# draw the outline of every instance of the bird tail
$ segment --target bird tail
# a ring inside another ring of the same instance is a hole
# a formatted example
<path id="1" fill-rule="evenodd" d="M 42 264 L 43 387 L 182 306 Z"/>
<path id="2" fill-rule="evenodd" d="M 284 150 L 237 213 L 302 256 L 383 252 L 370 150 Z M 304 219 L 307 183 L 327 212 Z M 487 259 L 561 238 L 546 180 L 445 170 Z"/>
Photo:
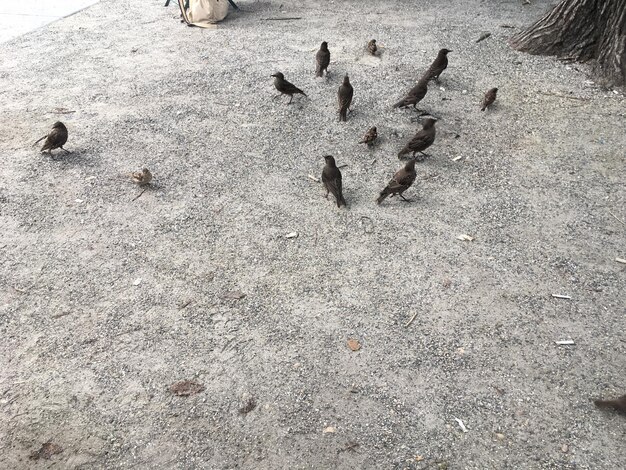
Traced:
<path id="1" fill-rule="evenodd" d="M 397 154 L 398 158 L 400 158 L 404 155 L 410 152 L 411 151 L 405 148 L 404 148 Z"/>
<path id="2" fill-rule="evenodd" d="M 379 204 L 385 200 L 389 195 L 390 194 L 387 190 L 387 188 L 386 188 L 382 191 L 381 191 L 379 196 L 376 201 L 377 203 L 378 204 Z"/>
<path id="3" fill-rule="evenodd" d="M 35 142 L 33 143 L 33 147 L 34 146 L 47 137 L 47 135 L 44 135 L 43 137 L 39 139 Z"/>
<path id="4" fill-rule="evenodd" d="M 618 404 L 617 400 L 594 400 L 594 404 L 599 408 L 614 408 L 619 405 Z"/>
<path id="5" fill-rule="evenodd" d="M 347 121 L 347 108 L 341 108 L 339 111 L 340 117 L 339 121 Z"/>
<path id="6" fill-rule="evenodd" d="M 485 111 L 486 107 L 484 104 L 481 109 L 481 111 Z"/>
<path id="7" fill-rule="evenodd" d="M 316 67 L 316 77 L 322 77 L 323 75 L 323 71 L 319 64 L 317 64 Z"/>
<path id="8" fill-rule="evenodd" d="M 343 205 L 343 206 L 347 206 L 346 203 L 346 202 L 342 194 L 339 194 L 337 197 L 337 206 L 340 207 Z"/>
<path id="9" fill-rule="evenodd" d="M 397 108 L 401 107 L 406 106 L 404 97 L 403 99 L 399 101 L 393 105 L 393 108 Z"/>

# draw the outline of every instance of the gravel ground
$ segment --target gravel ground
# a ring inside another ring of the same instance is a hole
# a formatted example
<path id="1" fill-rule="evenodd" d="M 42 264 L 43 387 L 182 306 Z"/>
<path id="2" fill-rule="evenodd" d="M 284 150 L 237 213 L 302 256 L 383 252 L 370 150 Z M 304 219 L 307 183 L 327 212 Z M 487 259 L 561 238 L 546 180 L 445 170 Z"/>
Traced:
<path id="1" fill-rule="evenodd" d="M 506 37 L 540 16 L 550 2 L 537 0 L 526 6 L 515 0 L 327 2 L 246 1 L 215 30 L 190 29 L 179 23 L 175 7 L 163 8 L 162 3 L 109 0 L 6 44 L 0 53 L 1 132 L 0 137 L 0 293 L 0 468 L 212 468 L 625 469 L 626 419 L 594 408 L 591 399 L 626 393 L 625 266 L 614 259 L 626 257 L 624 94 L 596 87 L 584 66 L 516 53 L 507 47 Z M 439 118 L 437 138 L 405 203 L 392 198 L 378 207 L 373 200 L 400 164 L 395 154 L 415 131 L 414 112 L 390 107 L 429 65 L 441 47 L 452 49 L 449 68 L 424 99 L 423 107 Z M 347 208 L 338 209 L 309 174 L 319 177 L 325 152 L 342 164 Z M 40 155 L 32 145 L 59 118 L 69 126 L 68 154 Z M 336 91 L 346 71 L 355 87 L 354 110 L 346 124 L 337 122 Z M 270 74 L 280 70 L 311 98 L 275 99 Z M 314 54 L 322 40 L 328 40 L 332 56 L 329 79 L 314 78 Z M 141 195 L 126 174 L 147 165 L 156 177 L 153 187 Z M 206 390 L 190 397 L 173 396 L 167 386 L 184 378 L 202 383 Z M 369 126 L 378 125 L 381 143 L 372 151 L 356 143 Z M 64 449 L 49 460 L 28 458 L 48 440 Z M 478 105 L 484 91 L 499 86 L 497 105 L 483 114 Z M 373 36 L 384 47 L 380 58 L 364 57 L 362 48 Z M 252 398 L 258 406 L 247 414 L 238 412 Z M 279 16 L 302 17 L 292 21 L 261 21 Z M 359 340 L 360 351 L 349 350 L 347 339 Z M 574 339 L 574 346 L 556 346 L 555 340 Z M 484 30 L 492 37 L 474 43 Z"/>

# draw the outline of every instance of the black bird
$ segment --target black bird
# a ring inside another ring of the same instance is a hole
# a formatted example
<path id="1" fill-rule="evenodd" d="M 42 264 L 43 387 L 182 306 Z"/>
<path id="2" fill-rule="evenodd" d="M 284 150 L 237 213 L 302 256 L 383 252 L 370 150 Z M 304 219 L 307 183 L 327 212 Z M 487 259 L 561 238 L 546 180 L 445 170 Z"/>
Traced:
<path id="1" fill-rule="evenodd" d="M 389 196 L 399 195 L 404 201 L 410 201 L 403 197 L 403 192 L 407 190 L 412 185 L 416 178 L 415 163 L 415 159 L 411 159 L 406 163 L 404 167 L 397 171 L 386 187 L 381 191 L 376 203 L 380 204 L 386 198 Z"/>
<path id="2" fill-rule="evenodd" d="M 327 75 L 328 73 L 327 68 L 330 62 L 330 53 L 328 49 L 328 45 L 326 41 L 323 41 L 316 55 L 316 77 L 322 77 L 325 70 Z"/>
<path id="3" fill-rule="evenodd" d="M 423 151 L 433 144 L 436 135 L 435 126 L 436 120 L 428 117 L 424 122 L 422 129 L 418 131 L 415 135 L 398 154 L 398 158 L 401 158 L 403 155 L 412 153 L 414 157 L 416 153 L 419 152 L 425 155 Z"/>
<path id="4" fill-rule="evenodd" d="M 498 88 L 493 88 L 489 90 L 488 90 L 485 95 L 483 99 L 482 104 L 481 111 L 484 111 L 496 100 Z"/>
<path id="5" fill-rule="evenodd" d="M 374 145 L 374 143 L 378 136 L 376 127 L 371 127 L 364 135 L 362 139 L 359 143 L 366 143 L 368 147 L 370 147 Z"/>
<path id="6" fill-rule="evenodd" d="M 594 403 L 597 407 L 602 408 L 612 408 L 622 413 L 626 414 L 626 394 L 616 399 L 610 400 L 595 400 Z"/>
<path id="7" fill-rule="evenodd" d="M 368 52 L 372 55 L 376 55 L 377 49 L 376 41 L 377 40 L 373 39 L 369 41 L 367 47 Z"/>
<path id="8" fill-rule="evenodd" d="M 307 96 L 303 91 L 285 79 L 283 73 L 278 72 L 270 76 L 275 77 L 274 84 L 276 88 L 280 93 L 275 98 L 283 94 L 290 96 L 290 100 L 288 104 L 292 103 L 294 93 L 295 94 L 301 94 Z"/>
<path id="9" fill-rule="evenodd" d="M 347 112 L 351 104 L 353 96 L 353 88 L 350 83 L 348 75 L 345 75 L 342 84 L 339 88 L 338 92 L 339 112 L 340 116 L 339 121 L 347 121 Z"/>
<path id="10" fill-rule="evenodd" d="M 433 62 L 429 68 L 425 73 L 422 78 L 429 80 L 433 80 L 438 81 L 441 73 L 446 69 L 448 65 L 448 61 L 447 54 L 453 51 L 443 48 L 439 52 L 436 58 Z"/>
<path id="11" fill-rule="evenodd" d="M 322 172 L 321 179 L 327 191 L 325 197 L 328 198 L 328 194 L 331 193 L 336 197 L 337 207 L 346 206 L 346 203 L 342 193 L 342 176 L 340 171 L 337 167 L 333 156 L 327 155 L 324 158 L 326 162 Z"/>
<path id="12" fill-rule="evenodd" d="M 428 80 L 423 78 L 417 82 L 417 83 L 406 95 L 403 99 L 394 104 L 393 108 L 400 108 L 407 107 L 412 105 L 416 109 L 416 105 L 426 96 L 428 89 Z"/>
<path id="13" fill-rule="evenodd" d="M 46 139 L 42 148 L 41 147 L 41 152 L 48 151 L 51 155 L 53 150 L 59 148 L 68 153 L 70 152 L 63 148 L 63 146 L 68 140 L 68 131 L 65 125 L 62 122 L 58 121 L 53 124 L 52 129 L 50 133 L 36 141 L 33 145 L 37 144 L 39 142 L 44 139 Z"/>

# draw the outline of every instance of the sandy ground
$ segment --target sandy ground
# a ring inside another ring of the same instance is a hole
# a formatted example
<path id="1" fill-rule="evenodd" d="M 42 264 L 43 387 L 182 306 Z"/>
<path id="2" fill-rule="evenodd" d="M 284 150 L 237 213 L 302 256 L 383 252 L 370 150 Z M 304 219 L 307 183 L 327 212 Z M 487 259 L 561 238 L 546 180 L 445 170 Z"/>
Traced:
<path id="1" fill-rule="evenodd" d="M 591 399 L 626 393 L 625 275 L 626 233 L 624 95 L 594 85 L 583 66 L 520 54 L 507 48 L 506 37 L 542 14 L 549 2 L 489 1 L 305 2 L 247 1 L 216 30 L 186 28 L 163 2 L 107 1 L 6 44 L 0 52 L 0 251 L 0 468 L 216 468 L 625 469 L 625 417 L 595 409 Z M 440 47 L 452 48 L 449 67 L 422 105 L 440 119 L 431 158 L 418 165 L 418 181 L 406 194 L 414 203 L 390 200 L 376 207 L 374 198 L 400 164 L 395 155 L 417 126 L 414 113 L 390 107 L 427 67 Z M 308 175 L 320 176 L 323 153 L 334 154 L 342 169 L 348 209 L 338 209 Z M 59 118 L 68 125 L 70 155 L 42 156 L 32 144 Z M 347 71 L 355 88 L 354 110 L 346 124 L 337 122 L 335 91 Z M 271 73 L 279 70 L 309 94 L 310 99 L 274 100 Z M 330 78 L 314 78 L 314 54 L 322 39 L 329 42 L 332 58 Z M 147 165 L 156 177 L 153 187 L 141 195 L 125 174 Z M 174 396 L 167 386 L 184 378 L 202 383 L 207 389 L 191 397 Z M 496 107 L 482 114 L 477 107 L 483 93 L 493 85 L 501 88 Z M 381 143 L 372 151 L 356 143 L 370 125 L 378 125 Z M 28 458 L 48 440 L 64 449 L 49 460 Z M 384 48 L 380 58 L 363 57 L 363 46 L 374 36 Z M 238 412 L 252 397 L 258 406 L 247 414 Z M 352 353 L 346 340 L 358 339 L 362 349 Z M 280 16 L 302 17 L 292 21 L 261 21 Z M 559 347 L 554 341 L 569 339 L 576 345 Z M 483 30 L 493 35 L 475 44 Z"/>

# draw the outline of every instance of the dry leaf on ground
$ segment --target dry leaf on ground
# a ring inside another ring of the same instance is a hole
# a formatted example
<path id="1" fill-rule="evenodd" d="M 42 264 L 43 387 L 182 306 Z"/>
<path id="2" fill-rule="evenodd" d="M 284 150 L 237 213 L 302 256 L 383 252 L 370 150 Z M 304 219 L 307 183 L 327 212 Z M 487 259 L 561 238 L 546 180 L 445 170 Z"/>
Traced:
<path id="1" fill-rule="evenodd" d="M 247 414 L 255 409 L 257 405 L 256 401 L 254 397 L 249 397 L 251 398 L 248 398 L 244 405 L 238 410 L 239 414 L 243 414 L 243 415 Z"/>
<path id="2" fill-rule="evenodd" d="M 44 443 L 39 450 L 32 453 L 29 457 L 32 460 L 46 459 L 50 459 L 54 455 L 63 452 L 62 447 L 49 441 Z"/>
<path id="3" fill-rule="evenodd" d="M 170 392 L 178 396 L 189 396 L 197 394 L 205 390 L 205 387 L 201 384 L 197 382 L 188 380 L 184 380 L 170 385 L 169 388 Z"/>
<path id="4" fill-rule="evenodd" d="M 246 295 L 246 294 L 238 290 L 234 290 L 236 291 L 230 291 L 221 296 L 225 299 L 239 300 L 247 296 Z"/>
<path id="5" fill-rule="evenodd" d="M 361 347 L 361 345 L 359 341 L 355 339 L 349 339 L 347 342 L 349 348 L 353 351 L 358 351 Z"/>

